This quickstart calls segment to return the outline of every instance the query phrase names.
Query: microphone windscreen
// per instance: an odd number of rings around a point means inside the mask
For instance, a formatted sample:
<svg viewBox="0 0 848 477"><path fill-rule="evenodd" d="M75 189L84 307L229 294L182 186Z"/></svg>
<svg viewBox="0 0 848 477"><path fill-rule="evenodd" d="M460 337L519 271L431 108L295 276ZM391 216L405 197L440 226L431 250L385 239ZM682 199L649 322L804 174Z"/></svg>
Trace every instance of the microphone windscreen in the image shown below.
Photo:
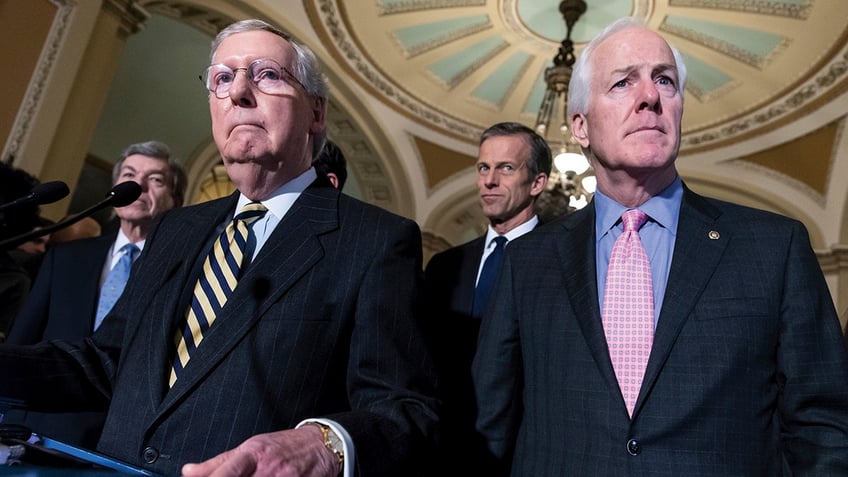
<svg viewBox="0 0 848 477"><path fill-rule="evenodd" d="M68 195L70 191L66 183L59 181L53 181L37 185L32 189L32 194L38 204L49 204L62 199Z"/></svg>
<svg viewBox="0 0 848 477"><path fill-rule="evenodd" d="M127 181L115 185L107 195L107 198L111 198L112 206L115 207L122 207L131 204L140 196L142 191L140 185L133 181Z"/></svg>

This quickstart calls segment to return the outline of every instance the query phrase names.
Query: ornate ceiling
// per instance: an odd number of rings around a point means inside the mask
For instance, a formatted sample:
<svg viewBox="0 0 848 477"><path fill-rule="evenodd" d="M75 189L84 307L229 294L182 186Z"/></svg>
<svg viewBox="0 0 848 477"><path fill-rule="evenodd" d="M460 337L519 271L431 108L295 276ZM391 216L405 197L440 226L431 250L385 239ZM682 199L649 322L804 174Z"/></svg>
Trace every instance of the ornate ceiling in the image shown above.
<svg viewBox="0 0 848 477"><path fill-rule="evenodd" d="M517 119L532 125L544 93L544 74L567 31L556 0L436 0L318 1L311 5L336 49L333 53L347 65L353 78L382 96L393 107L447 133L474 140L482 128L506 118ZM641 17L681 50L690 72L687 86L684 147L695 147L730 138L763 126L822 94L840 78L825 66L845 46L848 2L820 0L757 1L753 0L587 0L587 12L577 21L572 36L578 57L584 45L608 23L629 14ZM769 107L810 79L814 85L788 101L780 112Z"/></svg>
<svg viewBox="0 0 848 477"><path fill-rule="evenodd" d="M445 246L470 238L481 231L482 219L477 201L473 166L478 135L486 127L499 121L519 121L533 127L544 88L543 77L566 31L557 0L226 0L184 1L143 0L138 3L151 15L146 27L128 40L126 63L141 51L154 51L159 63L173 55L175 64L190 58L205 61L210 35L234 19L260 17L280 25L314 48L326 67L332 90L328 135L339 143L349 160L351 194L416 219L427 235ZM848 97L848 0L586 0L588 8L571 33L578 57L586 42L611 20L628 15L639 16L681 50L690 69L685 98L684 133L679 169L689 185L704 193L792 215L806 222L819 249L844 240L846 185L838 178L848 175L848 142L843 134ZM208 136L208 122L201 120L169 125L167 131L195 168L216 158ZM149 82L137 68L113 85L110 103L126 107L134 91L145 89L123 82ZM197 96L197 84L186 81L185 90L172 92L174 102ZM98 138L107 138L116 124L106 116ZM206 105L192 98L188 110L202 110ZM193 65L186 76L194 78L203 65Z"/></svg>

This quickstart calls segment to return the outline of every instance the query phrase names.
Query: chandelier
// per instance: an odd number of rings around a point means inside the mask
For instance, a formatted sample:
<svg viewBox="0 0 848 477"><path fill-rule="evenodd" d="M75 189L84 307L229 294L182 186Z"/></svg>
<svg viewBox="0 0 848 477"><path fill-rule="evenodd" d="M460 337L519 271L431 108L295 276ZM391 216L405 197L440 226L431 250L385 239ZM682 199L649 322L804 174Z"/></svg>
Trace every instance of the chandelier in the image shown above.
<svg viewBox="0 0 848 477"><path fill-rule="evenodd" d="M544 76L546 84L546 91L536 119L536 131L548 142L555 154L553 167L546 189L537 200L536 207L541 220L546 221L569 213L586 206L595 190L595 179L594 172L586 158L574 142L569 131L567 112L568 87L575 59L573 44L571 37L572 28L578 19L587 9L585 0L562 0L558 7L566 23L566 35L553 59L553 65L545 69ZM559 122L558 137L548 137L553 120Z"/></svg>

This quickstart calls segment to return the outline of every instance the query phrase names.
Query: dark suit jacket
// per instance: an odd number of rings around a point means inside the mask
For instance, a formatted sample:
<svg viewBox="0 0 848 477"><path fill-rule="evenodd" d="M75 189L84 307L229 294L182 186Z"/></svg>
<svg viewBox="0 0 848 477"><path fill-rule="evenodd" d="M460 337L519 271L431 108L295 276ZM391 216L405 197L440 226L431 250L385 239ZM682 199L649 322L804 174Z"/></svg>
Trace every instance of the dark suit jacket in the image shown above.
<svg viewBox="0 0 848 477"><path fill-rule="evenodd" d="M77 340L91 335L97 306L101 273L110 248L116 237L111 235L65 242L51 247L45 255L29 295L17 318L7 341L13 344L33 344L43 340L56 339Z"/></svg>
<svg viewBox="0 0 848 477"><path fill-rule="evenodd" d="M600 317L595 259L594 206L590 206L511 243L488 315L484 316L473 371L480 404L478 424L503 472L511 467L513 476L711 476L848 475L848 362L832 300L803 224L784 217L699 196L685 189L668 283L642 390L630 420L611 365Z"/></svg>
<svg viewBox="0 0 848 477"><path fill-rule="evenodd" d="M6 341L10 329L13 325L17 312L23 304L31 286L30 276L24 268L12 258L8 252L0 249L0 342Z"/></svg>
<svg viewBox="0 0 848 477"><path fill-rule="evenodd" d="M472 307L475 291L475 283L485 243L485 235L458 246L448 249L433 256L428 263L425 272L427 316L426 320L428 342L436 361L443 404L442 446L444 451L438 462L430 461L434 468L433 475L438 475L458 462L474 461L471 457L474 447L483 445L475 442L474 424L476 415L476 409L471 378L471 365L476 348L480 320L472 316Z"/></svg>
<svg viewBox="0 0 848 477"><path fill-rule="evenodd" d="M31 344L53 339L78 340L91 335L98 299L102 269L116 234L72 241L55 245L46 253L32 288L15 321L7 341L11 344ZM63 441L91 448L96 446L105 418L105 411L96 411L69 413L42 413L29 411L13 410L6 414L5 422L24 424L39 433Z"/></svg>
<svg viewBox="0 0 848 477"><path fill-rule="evenodd" d="M383 476L413 474L422 455L430 450L437 423L432 367L413 311L420 305L421 239L417 224L339 193L333 188L313 185L300 195L254 260L172 390L166 384L174 348L174 332L184 324L187 298L197 278L196 271L212 240L232 216L238 195L167 212L148 241L123 295L95 335L81 344L54 342L32 349L0 346L0 395L21 399L42 409L75 406L99 400L110 412L97 450L156 472L177 475L183 463L201 461L235 447L252 435L290 428L309 417L326 417L340 423L353 438L358 474ZM48 397L42 392L49 387L57 394ZM49 372L51 379L38 378Z"/></svg>

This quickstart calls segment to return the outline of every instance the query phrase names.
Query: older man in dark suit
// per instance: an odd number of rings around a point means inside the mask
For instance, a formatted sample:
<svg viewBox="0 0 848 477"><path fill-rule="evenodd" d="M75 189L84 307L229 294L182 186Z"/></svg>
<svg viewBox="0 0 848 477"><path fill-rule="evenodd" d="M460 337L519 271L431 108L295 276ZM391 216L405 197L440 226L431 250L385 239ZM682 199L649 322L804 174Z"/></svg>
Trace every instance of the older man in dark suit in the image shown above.
<svg viewBox="0 0 848 477"><path fill-rule="evenodd" d="M848 360L830 293L802 223L782 216L700 196L682 184L675 167L680 140L685 71L681 56L660 36L632 18L614 23L587 46L575 65L569 92L569 115L574 136L592 162L599 183L591 206L538 229L509 247L489 315L484 316L473 370L480 411L477 423L493 459L484 466L494 475L531 476L710 476L848 475Z"/></svg>
<svg viewBox="0 0 848 477"><path fill-rule="evenodd" d="M437 418L432 366L415 319L421 275L421 234L415 222L345 196L316 174L310 163L323 141L328 86L312 51L262 20L243 20L223 29L212 43L212 63L203 74L209 97L213 134L228 174L239 190L230 197L167 212L151 237L121 299L92 338L82 343L52 342L34 348L0 347L0 396L20 399L43 410L108 405L108 416L97 450L156 472L171 475L288 475L293 476L414 475L424 454L433 446Z"/></svg>

